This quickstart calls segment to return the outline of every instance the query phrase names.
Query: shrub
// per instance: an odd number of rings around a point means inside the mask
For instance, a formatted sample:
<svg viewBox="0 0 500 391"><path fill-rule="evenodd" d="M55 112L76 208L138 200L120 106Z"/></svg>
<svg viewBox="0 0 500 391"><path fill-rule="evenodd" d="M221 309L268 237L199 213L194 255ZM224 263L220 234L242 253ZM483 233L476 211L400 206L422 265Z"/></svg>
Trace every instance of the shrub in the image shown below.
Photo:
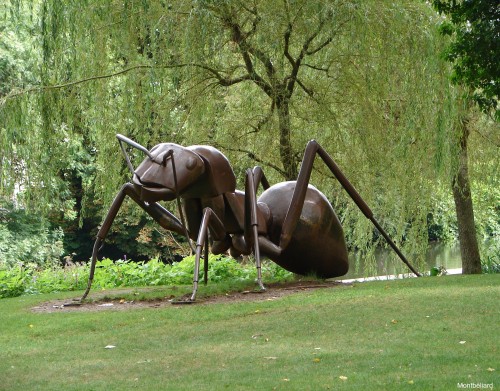
<svg viewBox="0 0 500 391"><path fill-rule="evenodd" d="M189 256L179 262L171 264L165 264L156 259L146 262L136 262L121 260L115 261L104 259L97 262L93 283L93 288L103 288L170 285L188 285L193 282L194 264L194 256ZM72 264L65 267L54 265L42 269L34 262L26 264L18 263L16 266L0 268L0 298L7 297L13 297L25 294L47 293L51 292L79 290L86 289L90 268L88 264ZM217 283L237 280L242 281L246 280L250 281L256 279L256 269L254 263L242 264L229 257L221 255L209 255L208 280ZM262 270L265 280L282 281L293 277L293 274L283 269L275 263L263 261ZM198 278L203 279L203 261Z"/></svg>
<svg viewBox="0 0 500 391"><path fill-rule="evenodd" d="M64 254L63 242L64 234L61 228L52 229L47 221L34 215L29 215L24 209L1 209L0 228L0 265L9 268L13 267L20 261L34 263L42 268L59 262L59 258Z"/></svg>
<svg viewBox="0 0 500 391"><path fill-rule="evenodd" d="M0 270L0 298L9 297L14 297L19 296L24 293L25 289L25 281L22 274L14 268L8 270Z"/></svg>
<svg viewBox="0 0 500 391"><path fill-rule="evenodd" d="M482 273L500 273L500 240L492 240L487 242L487 243L484 247L482 254Z"/></svg>

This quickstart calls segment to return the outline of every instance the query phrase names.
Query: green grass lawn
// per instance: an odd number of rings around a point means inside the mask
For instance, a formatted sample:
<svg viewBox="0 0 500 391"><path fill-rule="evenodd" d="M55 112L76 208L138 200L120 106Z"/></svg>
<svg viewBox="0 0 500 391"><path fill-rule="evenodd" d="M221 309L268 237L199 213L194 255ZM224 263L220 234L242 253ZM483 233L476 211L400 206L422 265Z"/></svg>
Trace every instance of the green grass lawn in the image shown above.
<svg viewBox="0 0 500 391"><path fill-rule="evenodd" d="M111 310L104 311L35 313L30 309L42 301L78 296L80 292L0 299L0 390L268 390L321 390L325 389L366 390L457 390L457 383L493 384L494 389L500 388L500 275L474 276L453 276L373 282L304 292L283 297L275 300L137 309L125 311Z"/></svg>

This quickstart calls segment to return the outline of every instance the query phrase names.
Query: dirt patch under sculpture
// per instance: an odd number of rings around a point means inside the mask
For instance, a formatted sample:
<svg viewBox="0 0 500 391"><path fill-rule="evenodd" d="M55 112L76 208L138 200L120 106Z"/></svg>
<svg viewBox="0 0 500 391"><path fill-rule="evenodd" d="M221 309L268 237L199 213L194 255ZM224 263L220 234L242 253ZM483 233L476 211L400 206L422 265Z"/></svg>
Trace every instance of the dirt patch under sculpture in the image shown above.
<svg viewBox="0 0 500 391"><path fill-rule="evenodd" d="M168 297L160 298L152 300L128 300L119 298L120 294L126 294L132 292L131 290L118 290L114 291L110 290L105 293L107 297L116 293L117 299L106 299L102 293L98 293L94 294L93 301L78 303L67 299L63 300L55 300L42 303L32 308L32 312L63 312L86 311L119 310L126 310L144 308L158 308L172 305L172 298ZM295 281L287 283L271 284L266 287L266 291L262 292L245 291L239 292L231 292L221 295L215 295L198 299L191 305L205 305L221 303L230 303L248 301L272 301L291 294L312 290L348 286L352 284L335 281L334 282L314 281ZM176 299L182 301L185 297Z"/></svg>

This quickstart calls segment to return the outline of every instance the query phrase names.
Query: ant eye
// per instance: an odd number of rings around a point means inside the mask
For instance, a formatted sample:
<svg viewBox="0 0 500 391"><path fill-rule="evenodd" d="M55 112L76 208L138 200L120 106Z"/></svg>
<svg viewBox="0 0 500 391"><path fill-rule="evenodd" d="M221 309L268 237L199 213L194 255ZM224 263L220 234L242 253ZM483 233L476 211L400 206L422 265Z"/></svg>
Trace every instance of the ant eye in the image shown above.
<svg viewBox="0 0 500 391"><path fill-rule="evenodd" d="M197 161L196 160L194 157L189 157L186 162L186 168L189 170L195 169Z"/></svg>

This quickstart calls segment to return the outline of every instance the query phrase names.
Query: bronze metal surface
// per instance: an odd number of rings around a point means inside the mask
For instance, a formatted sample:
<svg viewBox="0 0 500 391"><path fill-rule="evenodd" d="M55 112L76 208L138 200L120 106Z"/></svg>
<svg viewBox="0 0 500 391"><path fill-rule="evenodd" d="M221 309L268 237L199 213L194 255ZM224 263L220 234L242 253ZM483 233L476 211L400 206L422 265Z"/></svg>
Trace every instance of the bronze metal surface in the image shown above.
<svg viewBox="0 0 500 391"><path fill-rule="evenodd" d="M90 275L86 291L80 300L87 296L91 288L98 252L126 196L132 199L159 224L166 229L186 236L189 242L195 241L195 270L193 282L193 292L188 302L194 302L198 287L198 277L203 247L204 251L205 284L208 253L209 236L212 243L211 249L216 255L227 251L233 256L253 254L256 262L259 289L264 290L261 273L261 254L268 257L287 270L302 275L314 274L321 278L339 277L347 273L349 267L347 249L341 224L330 203L323 193L308 183L315 158L319 156L367 218L371 221L410 270L420 276L374 218L371 210L326 151L314 139L307 144L299 175L296 181L283 182L270 186L261 167L246 170L245 192L235 189L236 179L228 159L218 150L209 146L197 146L185 147L171 143L158 144L149 151L144 147L122 135L117 135L125 160L132 174L131 182L124 185L115 198L98 233L92 254ZM148 155L135 170L123 143ZM179 218L159 204L159 201L178 201ZM257 193L261 184L265 191L257 198Z"/></svg>

